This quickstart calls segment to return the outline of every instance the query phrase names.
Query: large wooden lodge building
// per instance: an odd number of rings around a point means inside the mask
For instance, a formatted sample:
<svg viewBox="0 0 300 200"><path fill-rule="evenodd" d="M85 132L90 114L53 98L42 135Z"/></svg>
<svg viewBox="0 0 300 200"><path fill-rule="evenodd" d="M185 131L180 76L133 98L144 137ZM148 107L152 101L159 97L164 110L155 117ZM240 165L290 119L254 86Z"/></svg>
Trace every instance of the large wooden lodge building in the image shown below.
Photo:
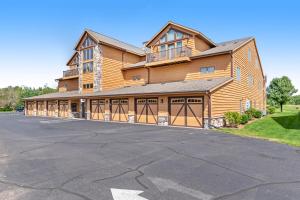
<svg viewBox="0 0 300 200"><path fill-rule="evenodd" d="M219 43L214 42L199 31L169 21L165 26L140 48L134 46L105 35L89 30L85 30L76 44L74 53L67 64L68 68L58 80L58 92L25 99L25 115L30 116L43 116L67 118L84 118L90 120L94 120L179 126L209 128L224 126L224 112L235 111L242 113L250 106L265 112L266 106L266 82L257 48L255 39L250 37Z"/></svg>

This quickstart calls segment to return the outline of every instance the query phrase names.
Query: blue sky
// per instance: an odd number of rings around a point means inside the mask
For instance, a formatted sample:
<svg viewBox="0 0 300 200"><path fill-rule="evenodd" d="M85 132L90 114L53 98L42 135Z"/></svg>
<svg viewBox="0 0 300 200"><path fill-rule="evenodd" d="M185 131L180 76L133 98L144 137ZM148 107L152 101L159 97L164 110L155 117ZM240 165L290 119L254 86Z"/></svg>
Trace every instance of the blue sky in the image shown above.
<svg viewBox="0 0 300 200"><path fill-rule="evenodd" d="M255 35L264 70L270 80L274 77L286 75L290 77L295 86L300 90L300 4L296 1L259 1L253 0L249 1L184 1L180 3L174 0L156 1L147 0L131 1L99 1L84 1L74 0L70 1L56 0L46 0L40 1L28 0L24 1L8 0L1 2L0 7L0 47L0 87L11 85L42 86L46 84L52 87L56 86L55 78L61 77L67 61L73 53L74 46L85 27L89 28L135 45L140 46L145 41L152 37L166 22L170 20L199 30L216 42L220 42Z"/></svg>

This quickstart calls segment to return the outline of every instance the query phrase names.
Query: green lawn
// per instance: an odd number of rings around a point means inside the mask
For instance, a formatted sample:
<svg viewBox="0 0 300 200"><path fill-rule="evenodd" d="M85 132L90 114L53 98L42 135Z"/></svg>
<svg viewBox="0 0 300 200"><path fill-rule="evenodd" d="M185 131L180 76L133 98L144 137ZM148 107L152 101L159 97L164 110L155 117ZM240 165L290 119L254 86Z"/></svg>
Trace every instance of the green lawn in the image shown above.
<svg viewBox="0 0 300 200"><path fill-rule="evenodd" d="M300 106L286 105L283 112L281 114L278 110L275 114L269 115L252 123L247 125L241 129L236 129L224 128L220 129L221 131L238 135L252 137L260 138L269 140L283 143L295 146L300 146Z"/></svg>

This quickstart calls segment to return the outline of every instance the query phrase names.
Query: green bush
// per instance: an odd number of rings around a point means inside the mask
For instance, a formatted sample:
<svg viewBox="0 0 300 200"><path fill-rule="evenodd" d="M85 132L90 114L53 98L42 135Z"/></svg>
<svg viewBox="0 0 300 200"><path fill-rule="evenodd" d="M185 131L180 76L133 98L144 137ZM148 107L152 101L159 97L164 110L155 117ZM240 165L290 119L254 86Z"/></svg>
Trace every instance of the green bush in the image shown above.
<svg viewBox="0 0 300 200"><path fill-rule="evenodd" d="M7 105L4 107L0 108L0 112L6 112L13 111L13 108Z"/></svg>
<svg viewBox="0 0 300 200"><path fill-rule="evenodd" d="M262 116L262 112L258 110L257 110L253 113L253 117L257 118L261 118Z"/></svg>
<svg viewBox="0 0 300 200"><path fill-rule="evenodd" d="M240 124L241 120L241 115L237 112L226 112L225 115L225 119L228 126L232 127L236 127Z"/></svg>
<svg viewBox="0 0 300 200"><path fill-rule="evenodd" d="M242 116L241 114L241 118L240 123L243 124L247 124L249 120L249 118L247 114L243 114Z"/></svg>
<svg viewBox="0 0 300 200"><path fill-rule="evenodd" d="M256 118L261 118L262 116L262 112L254 108L252 108L248 109L246 112L245 110L245 114L247 114L250 121L253 117Z"/></svg>
<svg viewBox="0 0 300 200"><path fill-rule="evenodd" d="M267 106L267 113L270 114L274 114L276 109L274 106Z"/></svg>

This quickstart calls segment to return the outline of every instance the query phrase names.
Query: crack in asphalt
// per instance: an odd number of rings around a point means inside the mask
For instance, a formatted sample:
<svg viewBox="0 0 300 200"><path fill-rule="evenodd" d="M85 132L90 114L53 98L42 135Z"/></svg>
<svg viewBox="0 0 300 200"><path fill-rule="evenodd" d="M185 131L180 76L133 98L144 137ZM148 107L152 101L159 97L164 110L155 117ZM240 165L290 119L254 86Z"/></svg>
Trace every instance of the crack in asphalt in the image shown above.
<svg viewBox="0 0 300 200"><path fill-rule="evenodd" d="M94 180L93 179L92 183L95 183L111 179L114 179L125 175L132 172L139 172L141 168L146 167L162 159L156 159L158 160L153 160L151 161L140 165L135 168L129 168L125 171L116 175L103 178Z"/></svg>
<svg viewBox="0 0 300 200"><path fill-rule="evenodd" d="M54 190L58 190L63 192L77 196L85 200L94 200L82 194L72 191L68 190L62 187L66 184L74 180L80 176L81 175L78 175L69 179L63 183L58 187L35 187L33 186L20 184L12 182L0 180L0 183L7 185L16 187L26 189L42 191L48 191L53 192Z"/></svg>
<svg viewBox="0 0 300 200"><path fill-rule="evenodd" d="M300 185L300 181L299 181L295 180L297 181L277 182L270 182L262 183L249 187L242 189L232 193L219 196L212 199L213 200L221 200L225 198L233 196L239 194L249 191L253 189L254 189L265 186L274 185L278 185L291 184L295 184L299 183Z"/></svg>
<svg viewBox="0 0 300 200"><path fill-rule="evenodd" d="M166 147L166 148L175 153L182 156L188 157L194 159L200 160L207 163L221 168L232 172L249 178L260 182L265 182L265 180L255 177L249 175L236 170L232 169L228 167L226 167L218 163L202 158L201 158L194 156L190 155L177 151L174 149L170 147Z"/></svg>

